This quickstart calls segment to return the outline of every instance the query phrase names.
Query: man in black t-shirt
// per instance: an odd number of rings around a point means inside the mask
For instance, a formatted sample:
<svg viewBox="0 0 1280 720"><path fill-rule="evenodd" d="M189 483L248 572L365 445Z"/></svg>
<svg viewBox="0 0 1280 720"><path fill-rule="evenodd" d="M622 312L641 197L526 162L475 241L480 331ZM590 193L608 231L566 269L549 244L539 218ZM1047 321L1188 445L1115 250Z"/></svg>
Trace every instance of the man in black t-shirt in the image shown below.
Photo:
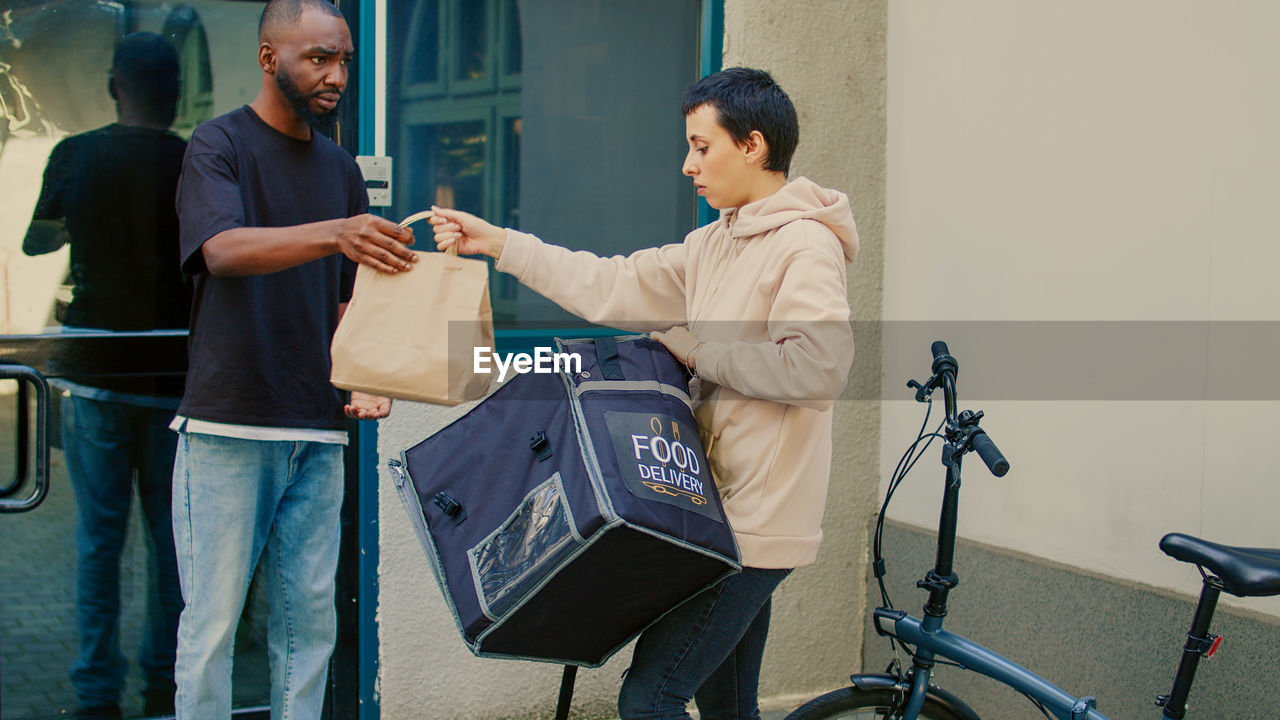
<svg viewBox="0 0 1280 720"><path fill-rule="evenodd" d="M168 130L175 116L180 81L178 56L166 39L153 33L137 32L122 38L115 50L107 88L116 103L118 123L64 139L55 146L45 170L43 186L22 249L31 255L53 252L69 242L73 297L63 319L67 333L86 329L136 331L187 327L191 292L178 267L178 221L172 203L186 143ZM170 515L172 471L177 438L167 429L182 391L182 378L75 378L53 381L69 395L62 402L64 457L76 498L78 566L75 608L79 648L70 676L80 704L78 717L121 717L120 702L127 664L119 648L120 570L135 482L153 559L146 622L137 661L144 675L144 711L149 715L172 712L176 631L182 607Z"/></svg>
<svg viewBox="0 0 1280 720"><path fill-rule="evenodd" d="M174 528L185 607L180 623L177 665L177 718L215 720L231 716L232 641L250 579L261 558L267 599L274 605L269 620L272 717L320 717L336 629L334 590L343 484L342 445L346 443L345 416L374 419L388 414L391 401L354 392L347 404L329 383L329 344L353 281L353 261L390 273L412 268L412 232L367 212L367 192L354 159L313 127L329 125L347 82L347 67L354 50L346 21L325 0L270 0L260 20L258 61L263 71L261 88L253 103L198 126L190 142L177 194L183 269L195 278L187 387L173 427L180 432L174 474Z"/></svg>

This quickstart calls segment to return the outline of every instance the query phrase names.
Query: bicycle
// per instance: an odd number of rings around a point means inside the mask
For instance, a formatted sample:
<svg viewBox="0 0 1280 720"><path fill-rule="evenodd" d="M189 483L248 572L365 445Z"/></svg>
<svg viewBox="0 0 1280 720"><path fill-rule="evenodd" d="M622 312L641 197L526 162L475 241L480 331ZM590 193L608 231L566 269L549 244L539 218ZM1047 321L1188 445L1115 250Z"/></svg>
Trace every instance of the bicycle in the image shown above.
<svg viewBox="0 0 1280 720"><path fill-rule="evenodd" d="M915 399L932 407L932 392L942 389L946 416L935 432L928 432L928 410L917 440L910 445L892 476L879 514L873 541L873 568L885 605L873 611L873 628L896 648L900 646L913 659L908 671L896 660L887 673L851 675L851 685L814 698L788 715L786 720L853 720L857 718L892 718L896 720L978 720L978 715L957 696L929 682L933 668L940 662L981 673L1023 694L1046 717L1061 720L1108 720L1098 710L1093 696L1076 697L1021 666L964 637L942 629L950 590L959 583L953 568L962 457L975 450L991 472L999 478L1009 471L1009 462L979 425L984 413L956 409L956 380L958 364L942 340L932 343L932 376L924 384L911 379L906 385L916 390ZM1221 639L1208 631L1222 591L1244 598L1280 595L1280 550L1224 546L1179 533L1168 534L1158 543L1161 550L1173 558L1196 565L1204 582L1170 693L1156 697L1164 718L1182 720L1200 658L1214 654ZM946 473L934 566L916 586L929 592L922 619L893 608L884 583L885 567L881 544L886 510L896 488L935 438L944 439L942 458Z"/></svg>

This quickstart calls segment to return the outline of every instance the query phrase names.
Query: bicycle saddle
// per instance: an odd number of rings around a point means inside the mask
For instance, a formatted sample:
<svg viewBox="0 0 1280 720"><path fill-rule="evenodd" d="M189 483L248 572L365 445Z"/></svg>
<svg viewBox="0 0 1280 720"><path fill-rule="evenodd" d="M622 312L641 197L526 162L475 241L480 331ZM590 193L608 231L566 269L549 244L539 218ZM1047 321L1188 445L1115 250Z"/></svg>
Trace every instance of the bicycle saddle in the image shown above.
<svg viewBox="0 0 1280 720"><path fill-rule="evenodd" d="M1162 538L1159 545L1162 551L1175 559L1201 566L1220 579L1226 592L1241 597L1260 597L1280 594L1280 549L1244 548L1221 545L1180 533L1171 533Z"/></svg>

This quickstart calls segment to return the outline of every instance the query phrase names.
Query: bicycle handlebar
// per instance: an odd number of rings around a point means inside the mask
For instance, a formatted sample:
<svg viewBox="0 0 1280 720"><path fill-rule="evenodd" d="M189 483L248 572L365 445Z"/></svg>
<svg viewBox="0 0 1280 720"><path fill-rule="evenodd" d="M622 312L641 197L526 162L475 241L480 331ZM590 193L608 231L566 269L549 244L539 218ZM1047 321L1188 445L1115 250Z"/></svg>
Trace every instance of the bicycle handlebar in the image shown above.
<svg viewBox="0 0 1280 720"><path fill-rule="evenodd" d="M977 452L993 475L1000 478L1010 470L1010 464L984 430L976 425L982 413L959 412L956 400L956 391L958 363L949 351L948 345L943 340L936 340L931 345L933 377L923 386L913 381L910 385L918 388L917 401L937 387L943 389L948 439L953 442L965 439L960 445L962 452L972 449Z"/></svg>

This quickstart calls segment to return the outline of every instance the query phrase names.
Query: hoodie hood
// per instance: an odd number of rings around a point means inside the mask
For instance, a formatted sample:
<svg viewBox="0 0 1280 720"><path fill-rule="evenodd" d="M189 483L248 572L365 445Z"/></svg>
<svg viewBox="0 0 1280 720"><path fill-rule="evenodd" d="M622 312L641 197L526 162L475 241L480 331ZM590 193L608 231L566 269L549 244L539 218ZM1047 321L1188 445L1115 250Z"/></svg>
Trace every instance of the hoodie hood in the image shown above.
<svg viewBox="0 0 1280 720"><path fill-rule="evenodd" d="M859 238L849 200L845 193L822 187L805 177L795 177L774 194L726 213L731 235L734 239L743 239L769 232L795 220L810 219L823 223L834 233L841 242L846 263L852 262L858 252Z"/></svg>

